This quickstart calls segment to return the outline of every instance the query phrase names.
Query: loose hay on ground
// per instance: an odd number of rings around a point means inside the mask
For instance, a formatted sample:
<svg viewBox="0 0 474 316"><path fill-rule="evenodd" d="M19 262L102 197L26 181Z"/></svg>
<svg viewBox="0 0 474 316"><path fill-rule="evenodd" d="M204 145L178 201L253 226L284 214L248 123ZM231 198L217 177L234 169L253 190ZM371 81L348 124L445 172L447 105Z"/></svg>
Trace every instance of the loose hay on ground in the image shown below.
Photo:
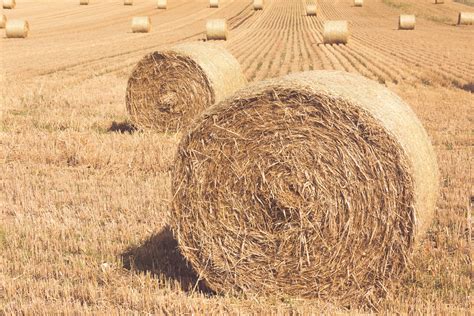
<svg viewBox="0 0 474 316"><path fill-rule="evenodd" d="M361 76L341 72L322 71L302 73L252 84L204 113L181 141L175 161L172 186L173 194L171 224L182 252L209 287L220 293L240 292L289 296L317 297L349 304L376 304L385 294L385 284L404 270L416 243L427 230L433 215L438 189L438 170L435 155L423 126L409 106L386 88Z"/></svg>

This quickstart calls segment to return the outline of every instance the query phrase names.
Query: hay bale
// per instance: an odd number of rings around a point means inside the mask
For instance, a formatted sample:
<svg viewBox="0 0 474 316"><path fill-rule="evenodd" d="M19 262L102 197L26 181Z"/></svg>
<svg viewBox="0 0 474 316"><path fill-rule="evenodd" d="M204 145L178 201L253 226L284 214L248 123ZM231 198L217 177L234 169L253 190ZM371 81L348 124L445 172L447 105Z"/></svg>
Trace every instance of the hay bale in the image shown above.
<svg viewBox="0 0 474 316"><path fill-rule="evenodd" d="M16 6L16 0L3 0L3 9L14 9Z"/></svg>
<svg viewBox="0 0 474 316"><path fill-rule="evenodd" d="M460 12L458 16L458 25L473 25L474 23L474 12Z"/></svg>
<svg viewBox="0 0 474 316"><path fill-rule="evenodd" d="M89 5L89 0L80 0L80 3L78 4L83 5Z"/></svg>
<svg viewBox="0 0 474 316"><path fill-rule="evenodd" d="M7 38L25 38L28 36L29 32L29 23L25 20L15 19L11 19L6 22L5 31L5 33Z"/></svg>
<svg viewBox="0 0 474 316"><path fill-rule="evenodd" d="M317 7L316 3L308 3L306 7L306 12L307 16L316 16L317 14Z"/></svg>
<svg viewBox="0 0 474 316"><path fill-rule="evenodd" d="M132 6L133 4L133 0L124 0L124 5L128 6Z"/></svg>
<svg viewBox="0 0 474 316"><path fill-rule="evenodd" d="M210 288L220 293L242 292L261 294L326 298L353 304L374 301L384 293L384 282L406 270L408 258L418 240L426 231L433 216L438 188L438 170L435 155L427 134L414 112L396 95L377 83L358 75L334 71L316 71L295 74L250 85L219 104L205 111L181 140L175 160L172 182L172 202L171 225L182 252Z"/></svg>
<svg viewBox="0 0 474 316"><path fill-rule="evenodd" d="M219 6L219 0L210 0L210 8L218 8Z"/></svg>
<svg viewBox="0 0 474 316"><path fill-rule="evenodd" d="M152 28L151 20L148 16L146 17L133 17L132 19L132 23L131 27L133 33L146 33L150 32Z"/></svg>
<svg viewBox="0 0 474 316"><path fill-rule="evenodd" d="M264 2L264 0L254 0L253 5L254 10L263 10Z"/></svg>
<svg viewBox="0 0 474 316"><path fill-rule="evenodd" d="M324 44L347 44L349 35L348 25L348 21L327 21L324 23L323 36L323 40Z"/></svg>
<svg viewBox="0 0 474 316"><path fill-rule="evenodd" d="M178 45L166 50L155 52L146 56L138 63L128 81L126 104L133 123L137 126L143 128L153 128L160 131L179 131L187 127L191 121L207 107L226 98L246 84L246 80L238 62L229 52L220 46L210 43L195 42Z"/></svg>
<svg viewBox="0 0 474 316"><path fill-rule="evenodd" d="M363 5L363 0L354 0L354 6L357 7L362 7Z"/></svg>
<svg viewBox="0 0 474 316"><path fill-rule="evenodd" d="M435 0L435 4L444 4L444 0Z"/></svg>
<svg viewBox="0 0 474 316"><path fill-rule="evenodd" d="M5 27L7 21L7 17L3 14L0 14L0 29L6 28Z"/></svg>
<svg viewBox="0 0 474 316"><path fill-rule="evenodd" d="M227 20L225 19L211 19L207 21L206 26L206 36L207 40L227 40L228 36L228 29Z"/></svg>
<svg viewBox="0 0 474 316"><path fill-rule="evenodd" d="M157 7L159 9L167 9L167 0L158 0Z"/></svg>
<svg viewBox="0 0 474 316"><path fill-rule="evenodd" d="M399 27L397 27L401 30L414 30L415 28L416 18L415 20L415 15L400 15L399 20Z"/></svg>

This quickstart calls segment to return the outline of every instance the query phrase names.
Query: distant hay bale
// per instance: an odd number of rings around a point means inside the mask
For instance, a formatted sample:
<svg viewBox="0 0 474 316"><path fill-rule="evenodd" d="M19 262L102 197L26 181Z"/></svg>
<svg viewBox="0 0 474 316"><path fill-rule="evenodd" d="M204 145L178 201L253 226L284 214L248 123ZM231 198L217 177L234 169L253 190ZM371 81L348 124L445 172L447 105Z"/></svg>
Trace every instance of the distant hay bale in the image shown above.
<svg viewBox="0 0 474 316"><path fill-rule="evenodd" d="M219 6L219 0L210 0L209 5L210 3L210 8L218 8Z"/></svg>
<svg viewBox="0 0 474 316"><path fill-rule="evenodd" d="M400 15L399 20L399 29L402 30L414 30L416 21L415 15Z"/></svg>
<svg viewBox="0 0 474 316"><path fill-rule="evenodd" d="M29 32L29 25L28 21L24 20L16 19L11 19L6 21L5 32L7 38L25 38L28 36Z"/></svg>
<svg viewBox="0 0 474 316"><path fill-rule="evenodd" d="M263 10L264 2L264 0L254 0L253 5L254 10Z"/></svg>
<svg viewBox="0 0 474 316"><path fill-rule="evenodd" d="M307 16L316 16L317 14L317 7L316 3L308 3L306 7L306 12Z"/></svg>
<svg viewBox="0 0 474 316"><path fill-rule="evenodd" d="M435 0L435 4L444 4L444 0Z"/></svg>
<svg viewBox="0 0 474 316"><path fill-rule="evenodd" d="M80 5L89 5L89 0L80 0Z"/></svg>
<svg viewBox="0 0 474 316"><path fill-rule="evenodd" d="M128 112L134 125L141 128L151 128L161 131L179 131L188 126L192 120L206 108L224 99L247 83L238 62L228 51L216 44L195 42L177 45L169 49L152 53L144 57L133 70L128 82L126 102Z"/></svg>
<svg viewBox="0 0 474 316"><path fill-rule="evenodd" d="M461 25L473 25L474 23L474 12L460 12L458 16L458 24Z"/></svg>
<svg viewBox="0 0 474 316"><path fill-rule="evenodd" d="M384 284L406 269L409 256L422 235L427 231L434 214L438 188L438 169L435 155L427 133L411 108L392 92L375 82L358 75L333 71L319 71L295 74L252 84L237 92L231 97L205 111L195 122L180 142L172 173L172 190L171 225L182 253L211 289L219 293L243 292L247 293L334 299L353 305L360 301L378 302L377 297L385 295Z"/></svg>
<svg viewBox="0 0 474 316"><path fill-rule="evenodd" d="M354 0L354 6L357 7L362 7L363 5L363 0Z"/></svg>
<svg viewBox="0 0 474 316"><path fill-rule="evenodd" d="M1 29L5 28L7 20L7 18L4 14L0 14L0 29Z"/></svg>
<svg viewBox="0 0 474 316"><path fill-rule="evenodd" d="M133 17L132 19L132 23L131 27L133 33L146 33L150 32L152 28L151 19L148 17Z"/></svg>
<svg viewBox="0 0 474 316"><path fill-rule="evenodd" d="M327 21L324 23L323 36L323 40L324 44L347 44L349 35L348 25L348 21Z"/></svg>
<svg viewBox="0 0 474 316"><path fill-rule="evenodd" d="M16 6L16 0L3 0L3 9L14 9Z"/></svg>
<svg viewBox="0 0 474 316"><path fill-rule="evenodd" d="M133 4L133 0L124 0L124 5L132 6Z"/></svg>
<svg viewBox="0 0 474 316"><path fill-rule="evenodd" d="M167 9L167 0L158 0L157 7L159 9Z"/></svg>
<svg viewBox="0 0 474 316"><path fill-rule="evenodd" d="M207 21L206 26L206 36L207 40L227 40L228 36L228 27L226 19L211 19Z"/></svg>

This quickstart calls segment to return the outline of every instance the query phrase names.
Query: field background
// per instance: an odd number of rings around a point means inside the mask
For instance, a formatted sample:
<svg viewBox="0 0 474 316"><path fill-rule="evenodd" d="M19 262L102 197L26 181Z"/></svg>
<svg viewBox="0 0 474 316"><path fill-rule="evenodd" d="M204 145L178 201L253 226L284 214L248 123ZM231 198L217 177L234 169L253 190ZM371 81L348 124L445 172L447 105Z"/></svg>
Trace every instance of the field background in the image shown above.
<svg viewBox="0 0 474 316"><path fill-rule="evenodd" d="M473 274L470 196L474 196L474 97L474 26L455 26L458 11L473 11L472 7L448 0L442 5L434 5L432 0L364 0L364 8L354 8L350 0L319 0L320 13L317 18L306 18L303 0L267 0L264 11L253 12L250 0L221 0L220 9L209 9L207 0L169 0L168 11L157 11L154 0L135 0L135 6L125 7L121 0L91 0L90 6L79 6L77 0L18 0L16 10L2 10L10 18L27 18L32 26L29 39L5 39L0 32L0 62L2 95L0 130L0 313L106 312L185 313L211 311L215 313L307 313L311 311L344 312L345 308L328 302L254 297L225 297L206 292L176 250L176 244L166 226L170 196L170 170L180 135L135 131L128 122L124 102L127 79L134 65L147 53L177 42L203 40L206 18L226 17L231 25L230 40L223 43L238 59L248 79L252 81L304 70L333 69L358 73L388 86L410 104L424 124L435 147L441 172L441 190L434 222L428 235L414 256L412 269L392 286L389 296L379 309L395 312L432 312L469 313L472 302L470 295ZM328 19L348 19L352 34L347 46L322 46L322 22ZM151 34L132 34L130 28L131 16L150 15L154 28ZM417 14L416 30L407 32L395 30L401 12Z"/></svg>

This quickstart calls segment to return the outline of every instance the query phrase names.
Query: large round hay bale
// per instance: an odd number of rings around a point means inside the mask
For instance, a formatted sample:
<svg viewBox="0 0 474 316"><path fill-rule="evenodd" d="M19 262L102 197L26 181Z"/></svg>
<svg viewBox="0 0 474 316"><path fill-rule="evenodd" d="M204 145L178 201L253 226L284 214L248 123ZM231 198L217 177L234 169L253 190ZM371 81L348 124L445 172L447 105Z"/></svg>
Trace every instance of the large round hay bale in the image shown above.
<svg viewBox="0 0 474 316"><path fill-rule="evenodd" d="M307 16L316 16L317 14L317 7L316 3L308 3L306 7L306 12Z"/></svg>
<svg viewBox="0 0 474 316"><path fill-rule="evenodd" d="M219 6L219 0L210 0L209 4L210 6L210 8L218 8Z"/></svg>
<svg viewBox="0 0 474 316"><path fill-rule="evenodd" d="M28 21L24 20L16 19L11 19L6 22L5 31L5 33L7 38L25 38L28 36L29 32L29 25Z"/></svg>
<svg viewBox="0 0 474 316"><path fill-rule="evenodd" d="M82 5L89 5L89 0L80 0L79 4Z"/></svg>
<svg viewBox="0 0 474 316"><path fill-rule="evenodd" d="M324 44L347 44L349 35L348 25L348 21L325 21L323 29L323 40Z"/></svg>
<svg viewBox="0 0 474 316"><path fill-rule="evenodd" d="M211 19L206 22L206 36L207 40L227 40L228 36L228 27L226 19Z"/></svg>
<svg viewBox="0 0 474 316"><path fill-rule="evenodd" d="M167 9L167 0L158 0L157 7L159 9Z"/></svg>
<svg viewBox="0 0 474 316"><path fill-rule="evenodd" d="M473 25L474 23L474 12L460 12L458 16L458 24L461 25Z"/></svg>
<svg viewBox="0 0 474 316"><path fill-rule="evenodd" d="M238 62L229 52L220 46L210 43L200 43L196 42L177 45L169 49L152 53L146 56L138 63L128 81L126 104L133 123L137 126L143 128L152 128L162 131L178 131L188 126L198 114L211 105L224 99L246 84L246 80Z"/></svg>
<svg viewBox="0 0 474 316"><path fill-rule="evenodd" d="M124 5L128 6L132 6L133 4L133 0L124 0Z"/></svg>
<svg viewBox="0 0 474 316"><path fill-rule="evenodd" d="M433 216L438 188L438 170L435 155L427 133L411 108L392 92L375 82L358 75L333 71L316 71L289 75L285 77L252 84L204 112L183 138L178 148L173 171L171 225L183 254L210 288L220 293L242 291L246 293L327 298L352 304L369 301L373 302L384 293L384 283L406 269L409 256L418 240L426 231Z"/></svg>
<svg viewBox="0 0 474 316"><path fill-rule="evenodd" d="M254 10L263 10L264 2L264 0L254 0L253 5Z"/></svg>
<svg viewBox="0 0 474 316"><path fill-rule="evenodd" d="M146 33L150 32L152 28L151 19L148 17L133 17L131 26L133 34L134 33Z"/></svg>
<svg viewBox="0 0 474 316"><path fill-rule="evenodd" d="M4 14L0 14L0 29L1 29L5 28L7 20L7 18Z"/></svg>
<svg viewBox="0 0 474 316"><path fill-rule="evenodd" d="M354 0L354 6L357 7L362 7L363 5L363 0Z"/></svg>
<svg viewBox="0 0 474 316"><path fill-rule="evenodd" d="M3 0L3 9L14 9L16 6L16 0Z"/></svg>
<svg viewBox="0 0 474 316"><path fill-rule="evenodd" d="M400 15L399 20L399 29L402 30L414 30L416 21L415 15Z"/></svg>

